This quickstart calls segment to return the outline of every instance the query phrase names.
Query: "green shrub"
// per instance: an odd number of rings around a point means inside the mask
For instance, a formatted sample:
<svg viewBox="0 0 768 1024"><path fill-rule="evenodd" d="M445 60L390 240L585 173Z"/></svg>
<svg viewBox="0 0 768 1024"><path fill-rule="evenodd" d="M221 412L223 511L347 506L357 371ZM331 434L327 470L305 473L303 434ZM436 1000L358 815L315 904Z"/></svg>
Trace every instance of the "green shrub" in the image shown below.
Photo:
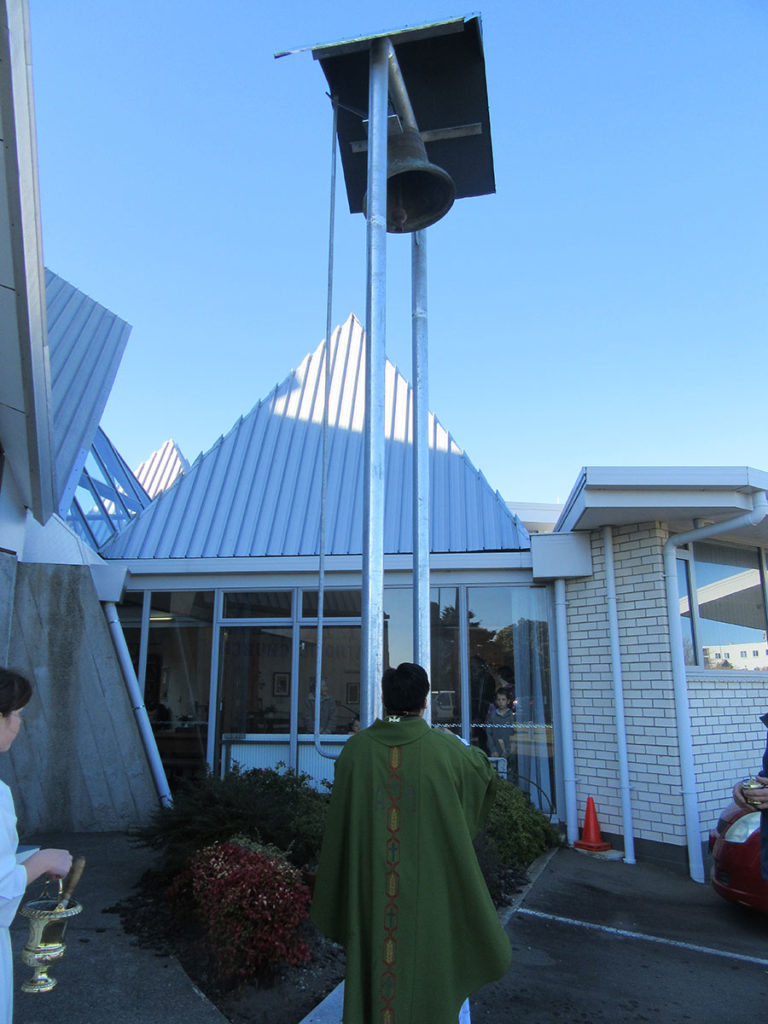
<svg viewBox="0 0 768 1024"><path fill-rule="evenodd" d="M302 881L300 872L280 856L234 842L213 844L195 853L169 893L186 902L189 892L193 908L204 929L206 950L220 983L227 986L254 980L268 980L279 963L298 964L310 958L300 930L310 904L310 891Z"/></svg>
<svg viewBox="0 0 768 1024"><path fill-rule="evenodd" d="M497 797L483 831L483 837L504 866L524 870L544 851L560 844L561 840L560 834L541 811L534 807L525 793L510 782L499 780Z"/></svg>
<svg viewBox="0 0 768 1024"><path fill-rule="evenodd" d="M158 809L149 824L135 832L137 842L163 851L165 871L172 874L181 870L194 852L237 835L279 849L296 867L304 867L312 863L318 855L327 811L328 794L318 792L309 785L309 776L286 769L242 769L237 765L223 778L210 773L185 783L176 794L172 807Z"/></svg>

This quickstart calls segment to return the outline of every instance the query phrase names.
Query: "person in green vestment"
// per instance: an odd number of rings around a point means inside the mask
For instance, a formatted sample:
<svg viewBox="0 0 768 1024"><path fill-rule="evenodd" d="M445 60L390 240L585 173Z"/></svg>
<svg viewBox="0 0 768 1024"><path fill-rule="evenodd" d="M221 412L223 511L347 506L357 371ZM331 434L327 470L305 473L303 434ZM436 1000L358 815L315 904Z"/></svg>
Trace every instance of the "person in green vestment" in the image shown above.
<svg viewBox="0 0 768 1024"><path fill-rule="evenodd" d="M418 665L404 663L385 672L381 683L385 716L347 740L338 760L315 884L311 916L318 927L347 951L343 1024L457 1024L462 1003L480 986L502 976L510 966L511 950L481 872L472 842L494 801L497 778L485 754L451 734L431 729L423 719L429 688L427 673Z"/></svg>

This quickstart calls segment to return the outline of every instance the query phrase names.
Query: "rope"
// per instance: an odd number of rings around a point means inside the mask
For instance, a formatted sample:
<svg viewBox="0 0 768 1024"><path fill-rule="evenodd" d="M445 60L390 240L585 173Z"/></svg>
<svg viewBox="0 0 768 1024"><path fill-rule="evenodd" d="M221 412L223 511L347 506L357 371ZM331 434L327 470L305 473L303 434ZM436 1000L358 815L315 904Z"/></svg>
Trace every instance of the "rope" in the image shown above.
<svg viewBox="0 0 768 1024"><path fill-rule="evenodd" d="M315 676L314 747L321 756L334 760L339 756L323 749L320 739L320 727L322 672L326 531L327 475L327 440L331 383L330 362L330 345L332 322L335 214L336 180L336 145L338 114L338 103L336 97L330 96L333 108L329 231L326 323L325 344L323 358L324 388L324 403L322 427L322 440L318 588L316 667Z"/></svg>

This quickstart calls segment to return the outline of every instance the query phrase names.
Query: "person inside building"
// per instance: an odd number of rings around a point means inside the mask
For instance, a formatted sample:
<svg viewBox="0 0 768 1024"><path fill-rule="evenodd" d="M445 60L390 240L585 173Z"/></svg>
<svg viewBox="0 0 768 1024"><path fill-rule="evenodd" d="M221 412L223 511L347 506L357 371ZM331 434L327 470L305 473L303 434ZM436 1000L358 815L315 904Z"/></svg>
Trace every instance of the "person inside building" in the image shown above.
<svg viewBox="0 0 768 1024"><path fill-rule="evenodd" d="M335 733L337 724L337 708L335 700L329 696L327 681L321 678L320 723L319 733ZM307 733L314 733L315 727L315 679L311 678L309 692L304 700L300 716L300 730Z"/></svg>
<svg viewBox="0 0 768 1024"><path fill-rule="evenodd" d="M756 775L755 780L762 788L751 788L744 790L744 780L736 783L733 789L733 798L735 803L742 808L752 807L761 811L761 872L764 879L768 882L768 741L767 743L762 760L762 770ZM768 729L768 713L761 716L761 721Z"/></svg>
<svg viewBox="0 0 768 1024"><path fill-rule="evenodd" d="M44 849L36 851L20 864L17 859L18 840L14 804L10 790L6 784L0 781L0 1024L11 1024L13 1007L13 964L9 929L27 885L44 875L58 879L68 873L72 864L72 858L68 850ZM21 727L22 711L32 695L32 685L23 675L0 667L0 752L8 752Z"/></svg>
<svg viewBox="0 0 768 1024"><path fill-rule="evenodd" d="M455 1024L469 1020L468 995L481 986L504 975L510 964L511 950L488 891L471 841L493 805L498 780L484 752L464 745L454 735L430 728L423 718L430 684L424 668L406 662L385 671L382 682L384 717L348 739L338 760L314 890L311 916L318 927L347 951L343 1022L350 1024L373 1021L401 1024Z"/></svg>
<svg viewBox="0 0 768 1024"><path fill-rule="evenodd" d="M512 728L514 721L514 712L511 706L509 691L501 686L496 693L493 707L490 711L487 718L487 739L489 756L506 758L511 754L513 737Z"/></svg>

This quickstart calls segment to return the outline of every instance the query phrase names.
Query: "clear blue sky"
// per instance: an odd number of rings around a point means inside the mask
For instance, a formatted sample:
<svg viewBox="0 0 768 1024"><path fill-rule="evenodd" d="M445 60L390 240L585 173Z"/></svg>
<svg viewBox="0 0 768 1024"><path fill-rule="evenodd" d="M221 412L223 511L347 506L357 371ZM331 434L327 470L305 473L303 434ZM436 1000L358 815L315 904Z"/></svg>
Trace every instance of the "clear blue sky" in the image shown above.
<svg viewBox="0 0 768 1024"><path fill-rule="evenodd" d="M762 0L487 0L482 13L497 194L459 202L429 233L430 407L505 499L549 502L566 497L582 465L751 465L768 470L765 361L768 302L768 5ZM318 344L325 334L331 115L323 73L309 53L274 60L275 51L474 13L441 2L285 0L272 4L250 0L133 0L130 4L88 0L30 0L45 264L134 325L103 425L133 467L171 436L189 459L206 450ZM365 314L365 227L362 215L350 216L339 188L334 323ZM389 237L388 356L410 378L410 240Z"/></svg>

